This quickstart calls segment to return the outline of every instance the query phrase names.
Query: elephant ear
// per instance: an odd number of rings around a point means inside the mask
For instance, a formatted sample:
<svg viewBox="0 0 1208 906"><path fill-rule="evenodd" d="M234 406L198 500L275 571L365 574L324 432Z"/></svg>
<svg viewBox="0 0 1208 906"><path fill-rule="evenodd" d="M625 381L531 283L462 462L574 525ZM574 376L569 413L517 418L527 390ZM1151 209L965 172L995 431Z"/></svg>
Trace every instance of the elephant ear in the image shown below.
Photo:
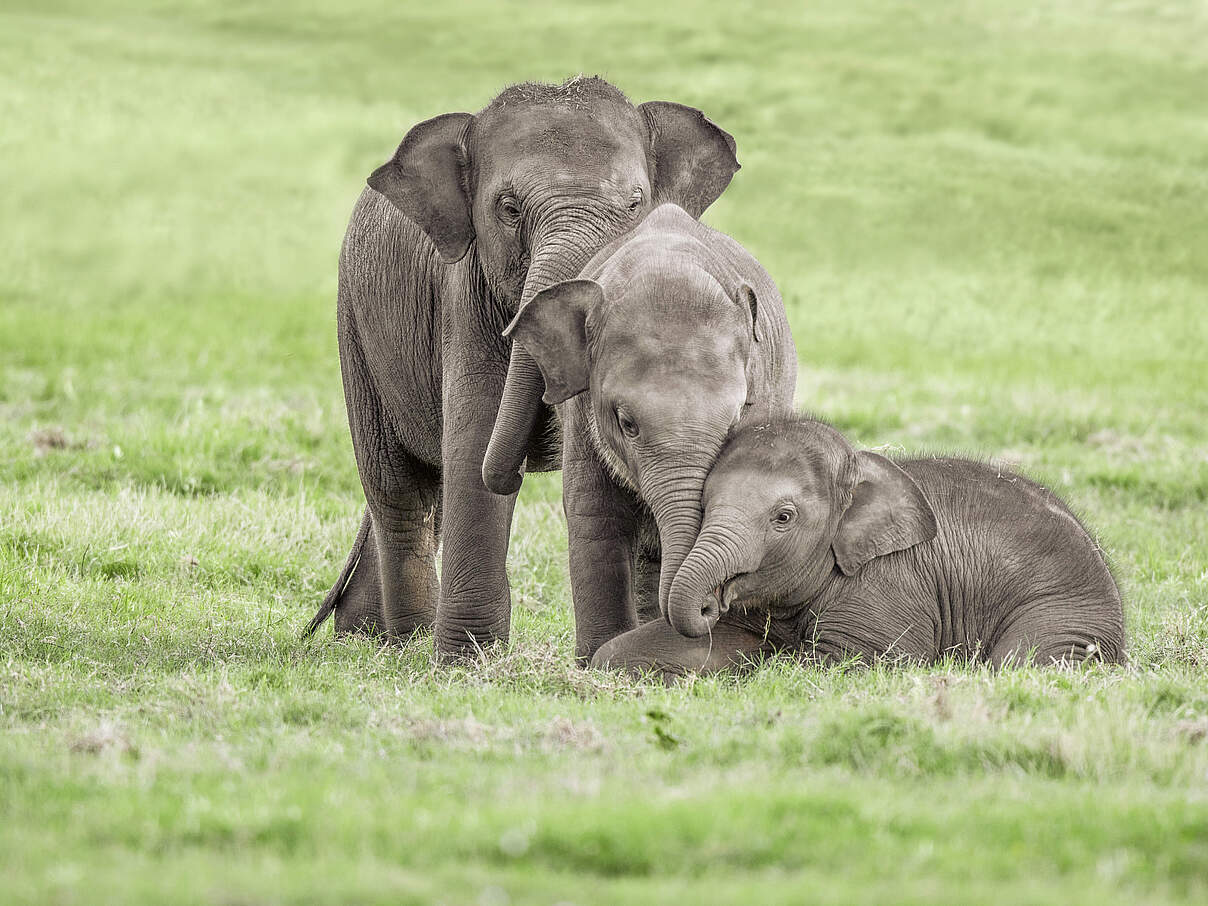
<svg viewBox="0 0 1208 906"><path fill-rule="evenodd" d="M752 339L756 343L760 342L759 333L757 324L758 318L758 300L754 290L748 283L742 282L736 292L736 300L739 305L749 309L751 317Z"/></svg>
<svg viewBox="0 0 1208 906"><path fill-rule="evenodd" d="M655 101L641 104L638 108L645 120L648 133L652 171L653 200L656 205L667 202L675 203L697 218L719 197L740 167L735 155L736 147L733 137L710 120L699 109L671 102Z"/></svg>
<svg viewBox="0 0 1208 906"><path fill-rule="evenodd" d="M603 301L603 290L599 284L590 280L572 280L557 284L536 294L531 301L520 310L503 332L526 350L537 363L545 382L544 402L551 405L560 403L588 389L589 375L586 328L586 319L589 312Z"/></svg>
<svg viewBox="0 0 1208 906"><path fill-rule="evenodd" d="M735 301L744 308L749 308L751 319L752 342L760 343L759 333L757 325L758 307L757 297L752 287L744 281L740 283L735 295ZM756 357L753 354L749 356L747 370L747 395L744 405L748 407L752 406L757 402L759 382L754 377L751 370Z"/></svg>
<svg viewBox="0 0 1208 906"><path fill-rule="evenodd" d="M368 176L368 185L383 195L419 227L433 243L446 263L454 263L465 255L474 236L465 176L466 168L465 133L474 116L467 113L448 113L419 123L408 132L391 159Z"/></svg>
<svg viewBox="0 0 1208 906"><path fill-rule="evenodd" d="M852 576L873 559L932 540L936 536L937 526L934 511L922 491L910 476L898 466L883 456L867 451L855 453L855 481L851 503L841 519L832 546L837 564L845 575Z"/></svg>

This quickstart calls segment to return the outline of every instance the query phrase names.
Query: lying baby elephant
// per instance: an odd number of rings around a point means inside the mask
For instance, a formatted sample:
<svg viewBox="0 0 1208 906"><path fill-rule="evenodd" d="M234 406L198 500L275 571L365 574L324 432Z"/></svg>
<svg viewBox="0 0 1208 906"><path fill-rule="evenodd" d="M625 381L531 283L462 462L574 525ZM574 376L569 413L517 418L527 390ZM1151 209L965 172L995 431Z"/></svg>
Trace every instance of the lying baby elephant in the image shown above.
<svg viewBox="0 0 1208 906"><path fill-rule="evenodd" d="M705 516L700 536L675 577L668 603L669 623L648 624L615 639L599 651L593 664L668 674L715 671L780 648L810 651L828 661L895 657L931 663L948 654L999 665L1031 661L1039 664L1095 658L1112 664L1124 661L1122 605L1118 589L1095 541L1059 497L1024 478L982 463L952 457L893 461L870 451L855 452L840 433L819 421L802 419L743 428L730 440L709 475L704 494Z"/></svg>

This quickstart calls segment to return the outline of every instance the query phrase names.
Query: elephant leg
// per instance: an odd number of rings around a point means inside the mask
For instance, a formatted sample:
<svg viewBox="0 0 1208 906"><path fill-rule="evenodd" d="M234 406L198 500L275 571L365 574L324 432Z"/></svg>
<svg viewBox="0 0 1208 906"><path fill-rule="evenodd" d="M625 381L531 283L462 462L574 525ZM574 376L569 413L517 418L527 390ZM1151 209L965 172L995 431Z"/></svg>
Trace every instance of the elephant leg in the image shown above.
<svg viewBox="0 0 1208 906"><path fill-rule="evenodd" d="M355 324L350 317L340 319L341 364L353 446L371 520L368 537L362 545L360 559L336 608L337 630L362 628L375 621L391 638L402 640L434 622L439 595L435 558L437 546L436 513L441 484L438 472L409 452L392 423L368 367Z"/></svg>
<svg viewBox="0 0 1208 906"><path fill-rule="evenodd" d="M656 556L640 551L634 557L633 574L633 591L639 625L662 618L659 602L659 587L661 571L661 560Z"/></svg>
<svg viewBox="0 0 1208 906"><path fill-rule="evenodd" d="M510 630L510 590L506 575L506 553L516 495L502 497L489 492L482 483L480 462L447 464L445 469L441 601L436 630L436 651L442 659L476 658L478 650L508 641Z"/></svg>
<svg viewBox="0 0 1208 906"><path fill-rule="evenodd" d="M568 530L569 569L575 618L577 661L586 666L601 644L637 626L637 614L633 598L637 526L633 502L611 478L597 460L583 449L583 438L567 436L564 440L563 501ZM657 587L654 604L657 610Z"/></svg>
<svg viewBox="0 0 1208 906"><path fill-rule="evenodd" d="M436 515L440 483L432 471L413 461L399 480L401 487L390 500L370 500L383 622L388 635L395 640L404 641L416 631L431 627L436 619L440 590L436 567L437 538Z"/></svg>
<svg viewBox="0 0 1208 906"><path fill-rule="evenodd" d="M724 616L714 627L711 634L698 638L688 638L681 635L664 621L652 621L614 638L600 647L592 658L591 667L617 670L636 676L653 676L669 682L689 674L706 674L727 670L739 670L748 668L776 649L763 636L746 627L727 622Z"/></svg>
<svg viewBox="0 0 1208 906"><path fill-rule="evenodd" d="M1109 663L1120 663L1124 661L1120 648L1113 640L1119 636L1113 632L1094 629L1090 624L1078 625L1070 616L1071 603L1063 599L1052 606L1028 609L1001 631L997 640L987 651L987 659L996 668L1027 665L1049 666L1066 663L1076 664L1088 660L1099 660Z"/></svg>
<svg viewBox="0 0 1208 906"><path fill-rule="evenodd" d="M502 342L496 334L476 338L466 327L475 314L459 320L446 311L446 344L443 362L443 493L440 513L442 548L441 596L435 634L436 653L443 660L471 659L488 646L508 641L510 630L510 592L506 572L506 556L516 495L499 496L489 491L482 481L483 460L503 391L507 357L505 348L491 348L490 341Z"/></svg>

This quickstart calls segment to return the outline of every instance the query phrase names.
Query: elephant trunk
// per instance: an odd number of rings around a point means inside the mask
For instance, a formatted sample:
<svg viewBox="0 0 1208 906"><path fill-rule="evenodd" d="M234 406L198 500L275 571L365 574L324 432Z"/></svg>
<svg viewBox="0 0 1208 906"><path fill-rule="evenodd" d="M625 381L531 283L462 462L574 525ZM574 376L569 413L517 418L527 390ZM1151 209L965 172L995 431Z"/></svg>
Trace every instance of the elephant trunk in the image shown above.
<svg viewBox="0 0 1208 906"><path fill-rule="evenodd" d="M495 494L507 496L519 491L523 478L521 468L525 459L528 442L535 428L540 411L540 398L543 392L544 380L534 359L518 344L513 343L502 399L484 457L482 476L485 486Z"/></svg>
<svg viewBox="0 0 1208 906"><path fill-rule="evenodd" d="M537 363L522 346L513 342L506 380L497 416L484 458L482 476L485 486L494 493L506 496L518 492L523 479L522 469L531 437L540 414L545 384ZM540 292L562 282L576 278L597 249L603 244L604 237L601 231L577 223L544 230L544 237L533 244L533 253L521 298L521 310Z"/></svg>
<svg viewBox="0 0 1208 906"><path fill-rule="evenodd" d="M750 542L741 537L741 523L738 519L728 520L724 516L717 516L711 511L709 519L675 576L670 591L667 614L670 623L682 636L699 637L709 632L725 607L722 598L722 588L725 582L737 575L751 570Z"/></svg>
<svg viewBox="0 0 1208 906"><path fill-rule="evenodd" d="M668 605L674 578L692 549L701 525L702 514L701 501L708 465L706 461L697 467L679 465L674 476L657 474L642 483L642 494L651 507L658 527L661 550L659 604L664 617L669 617Z"/></svg>

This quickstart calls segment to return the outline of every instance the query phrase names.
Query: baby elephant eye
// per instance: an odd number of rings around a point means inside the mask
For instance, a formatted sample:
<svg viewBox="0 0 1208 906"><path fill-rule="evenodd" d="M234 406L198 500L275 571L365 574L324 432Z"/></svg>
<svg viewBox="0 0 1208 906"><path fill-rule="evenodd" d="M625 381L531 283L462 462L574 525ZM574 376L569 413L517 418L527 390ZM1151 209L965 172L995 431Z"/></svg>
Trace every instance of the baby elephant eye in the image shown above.
<svg viewBox="0 0 1208 906"><path fill-rule="evenodd" d="M637 210L642 203L644 196L643 191L641 187L635 187L628 205L628 211L631 213Z"/></svg>
<svg viewBox="0 0 1208 906"><path fill-rule="evenodd" d="M505 224L514 225L520 220L521 212L518 201L512 195L501 195L497 202L497 209L499 217Z"/></svg>
<svg viewBox="0 0 1208 906"><path fill-rule="evenodd" d="M629 438L633 438L637 436L639 432L637 424L622 410L618 409L616 413L617 422L620 429L625 436Z"/></svg>
<svg viewBox="0 0 1208 906"><path fill-rule="evenodd" d="M783 507L775 512L772 520L777 526L782 527L790 524L796 519L796 510L790 507Z"/></svg>

